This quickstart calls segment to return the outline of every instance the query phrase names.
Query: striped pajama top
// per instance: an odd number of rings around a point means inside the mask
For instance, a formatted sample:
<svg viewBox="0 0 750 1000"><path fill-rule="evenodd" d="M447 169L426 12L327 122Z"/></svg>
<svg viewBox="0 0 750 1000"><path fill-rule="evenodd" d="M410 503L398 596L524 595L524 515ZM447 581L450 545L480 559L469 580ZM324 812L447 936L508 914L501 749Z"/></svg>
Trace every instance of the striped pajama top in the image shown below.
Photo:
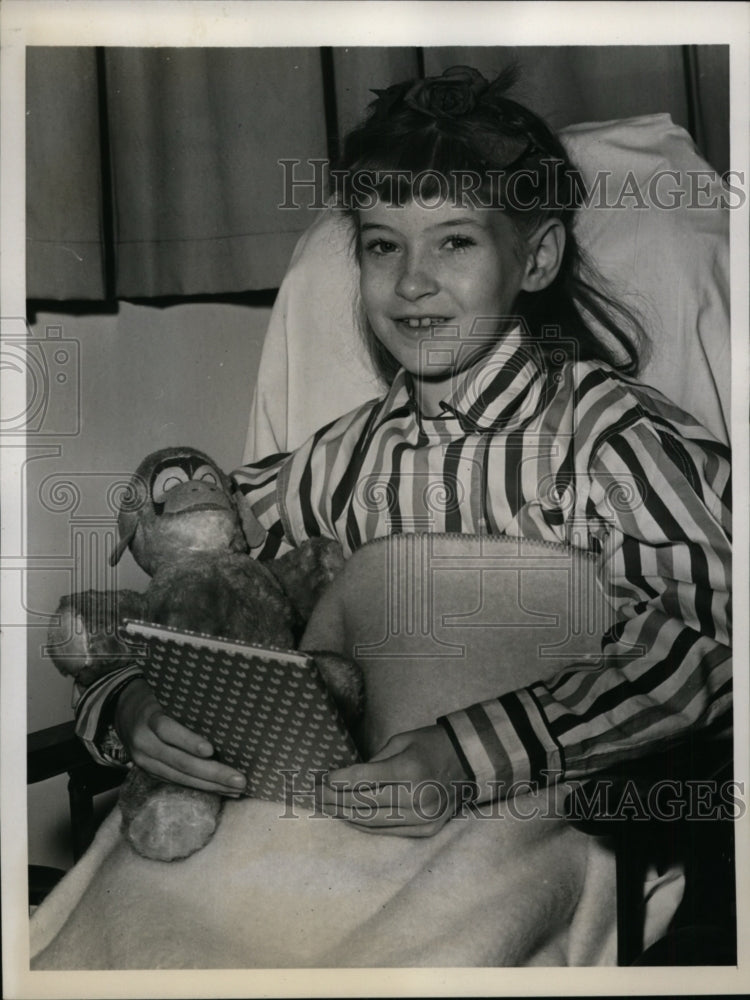
<svg viewBox="0 0 750 1000"><path fill-rule="evenodd" d="M424 418L416 405L412 377L402 369L385 395L328 424L292 454L275 455L236 471L233 477L268 534L253 554L268 559L312 537L338 538L347 554L375 538L406 531L500 533L571 545L599 552L599 578L614 611L615 625L604 635L599 663L570 664L554 678L450 714L441 719L470 776L483 787L492 782L545 781L550 775L579 778L679 738L695 727L713 731L731 725L730 580L730 452L703 427L657 392L600 363L545 356L510 336L449 384L439 418ZM116 677L86 692L79 707L79 733L85 728L91 744L100 706Z"/></svg>

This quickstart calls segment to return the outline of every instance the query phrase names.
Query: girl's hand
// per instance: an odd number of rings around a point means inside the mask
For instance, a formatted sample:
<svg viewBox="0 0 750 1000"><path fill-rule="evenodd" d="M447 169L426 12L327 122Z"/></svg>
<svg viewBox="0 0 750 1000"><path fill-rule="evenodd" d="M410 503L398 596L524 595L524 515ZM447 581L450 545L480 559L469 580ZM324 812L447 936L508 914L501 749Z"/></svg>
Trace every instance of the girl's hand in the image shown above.
<svg viewBox="0 0 750 1000"><path fill-rule="evenodd" d="M455 812L460 796L469 790L469 782L448 735L442 727L434 725L393 736L369 762L329 772L316 790L318 803L326 814L344 819L366 832L425 838L436 834Z"/></svg>
<svg viewBox="0 0 750 1000"><path fill-rule="evenodd" d="M211 744L164 713L151 688L144 679L136 679L127 685L118 697L115 715L115 727L133 762L144 770L158 778L198 789L236 797L245 787L246 779L241 773L210 758L213 753Z"/></svg>

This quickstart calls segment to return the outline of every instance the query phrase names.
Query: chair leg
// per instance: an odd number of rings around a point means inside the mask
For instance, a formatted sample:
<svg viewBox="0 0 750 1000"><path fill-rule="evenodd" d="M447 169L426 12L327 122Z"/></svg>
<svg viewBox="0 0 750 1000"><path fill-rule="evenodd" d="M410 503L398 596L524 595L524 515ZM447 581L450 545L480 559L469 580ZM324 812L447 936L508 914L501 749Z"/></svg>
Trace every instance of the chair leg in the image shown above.
<svg viewBox="0 0 750 1000"><path fill-rule="evenodd" d="M74 861L78 861L93 840L94 830L93 794L87 781L74 773L70 775L68 785L71 819L71 829Z"/></svg>

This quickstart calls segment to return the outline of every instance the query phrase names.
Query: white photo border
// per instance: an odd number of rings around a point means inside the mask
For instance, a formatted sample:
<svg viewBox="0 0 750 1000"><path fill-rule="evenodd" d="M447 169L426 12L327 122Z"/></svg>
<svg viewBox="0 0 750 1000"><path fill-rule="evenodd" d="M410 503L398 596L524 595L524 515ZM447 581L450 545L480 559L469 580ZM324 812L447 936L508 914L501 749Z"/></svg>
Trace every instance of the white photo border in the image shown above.
<svg viewBox="0 0 750 1000"><path fill-rule="evenodd" d="M0 200L0 323L25 316L25 184L24 131L25 47L35 45L201 46L346 45L461 45L580 45L727 44L730 48L731 94L731 164L734 170L749 170L750 10L744 3L708 3L364 2L205 2L182 0L3 0L1 11ZM565 995L744 993L750 991L750 954L742 946L750 926L750 815L738 822L736 843L739 968L523 969L269 970L156 971L103 973L29 972L28 922L26 916L26 791L24 766L26 702L24 629L11 627L3 635L3 668L0 680L2 859L2 908L4 997L147 997ZM748 788L750 740L748 727L750 619L748 499L750 495L748 413L750 373L748 362L748 200L731 217L731 284L733 389L732 410L736 512L734 577L736 614L735 637L735 777ZM7 544L24 529L17 483L26 457L22 444L0 441L4 558L0 563L2 576L17 570ZM12 588L1 586L2 621L21 621ZM5 413L23 411L17 399L4 399Z"/></svg>

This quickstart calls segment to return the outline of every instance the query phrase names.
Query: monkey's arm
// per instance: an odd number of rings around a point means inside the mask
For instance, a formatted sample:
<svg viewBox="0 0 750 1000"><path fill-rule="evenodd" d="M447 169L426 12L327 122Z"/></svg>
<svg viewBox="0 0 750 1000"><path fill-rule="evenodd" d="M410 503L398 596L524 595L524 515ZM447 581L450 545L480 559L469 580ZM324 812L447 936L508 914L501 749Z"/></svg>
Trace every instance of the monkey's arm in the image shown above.
<svg viewBox="0 0 750 1000"><path fill-rule="evenodd" d="M48 632L48 645L46 651L59 671L65 675L74 677L80 687L85 688L100 678L122 668L134 660L135 654L133 647L125 637L122 624L126 618L139 618L143 617L144 595L131 590L109 591L89 590L66 595L61 599Z"/></svg>

